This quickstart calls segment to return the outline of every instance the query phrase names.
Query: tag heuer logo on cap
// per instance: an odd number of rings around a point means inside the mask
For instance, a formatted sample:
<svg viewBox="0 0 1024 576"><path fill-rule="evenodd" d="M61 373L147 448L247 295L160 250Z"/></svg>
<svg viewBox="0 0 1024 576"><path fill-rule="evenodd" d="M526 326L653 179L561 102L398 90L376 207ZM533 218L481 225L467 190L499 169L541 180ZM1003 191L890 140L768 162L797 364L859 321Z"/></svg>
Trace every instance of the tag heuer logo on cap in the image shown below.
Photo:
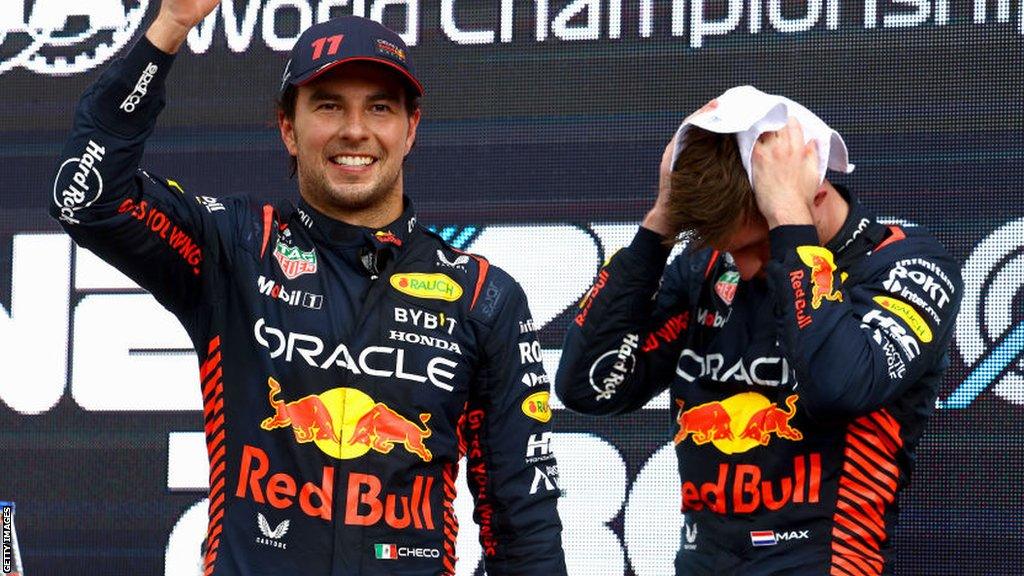
<svg viewBox="0 0 1024 576"><path fill-rule="evenodd" d="M314 250L307 251L303 251L295 247L278 242L274 251L274 255L280 266L285 276L289 279L294 279L304 274L315 274L317 271L317 258Z"/></svg>

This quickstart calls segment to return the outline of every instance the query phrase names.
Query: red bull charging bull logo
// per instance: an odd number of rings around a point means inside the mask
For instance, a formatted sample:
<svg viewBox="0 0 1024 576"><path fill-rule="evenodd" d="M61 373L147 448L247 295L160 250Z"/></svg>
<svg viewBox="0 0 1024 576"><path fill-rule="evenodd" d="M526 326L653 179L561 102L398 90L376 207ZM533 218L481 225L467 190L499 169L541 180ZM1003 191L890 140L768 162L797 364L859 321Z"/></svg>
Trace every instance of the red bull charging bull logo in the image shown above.
<svg viewBox="0 0 1024 576"><path fill-rule="evenodd" d="M407 451L416 455L426 462L432 461L432 453L426 448L423 440L431 435L431 430L425 426L430 417L430 413L423 413L419 416L424 428L420 428L394 411L384 403L377 402L372 409L361 417L357 423L355 431L348 442L349 445L364 445L384 454L390 453L396 443L403 444Z"/></svg>
<svg viewBox="0 0 1024 576"><path fill-rule="evenodd" d="M680 428L674 438L674 443L678 444L690 437L696 445L711 443L723 453L732 454L745 452L757 446L767 446L773 436L793 441L803 440L802 433L788 424L796 414L797 395L789 395L785 401L786 409L781 408L759 393L745 392L720 401L709 402L685 410L683 400L676 400L679 409L676 421Z"/></svg>
<svg viewBox="0 0 1024 576"><path fill-rule="evenodd" d="M812 289L811 300L812 309L819 309L822 300L842 302L842 293L835 289L836 268L832 253L828 250L819 246L799 246L797 250L798 255L803 263L812 271L810 281Z"/></svg>
<svg viewBox="0 0 1024 576"><path fill-rule="evenodd" d="M337 459L351 459L363 456L371 449L383 454L390 454L396 445L402 445L406 451L427 462L432 461L432 453L423 442L433 434L427 423L432 415L423 412L418 416L422 427L407 419L382 402L376 402L364 392L350 388L334 388L317 395L309 395L291 402L278 399L282 387L273 377L268 379L270 405L274 410L273 415L263 420L259 426L266 431L290 427L299 443L313 442L325 453Z"/></svg>
<svg viewBox="0 0 1024 576"><path fill-rule="evenodd" d="M333 426L333 422L326 406L318 395L310 395L295 401L287 403L276 398L281 390L280 385L272 376L268 381L270 392L270 404L275 410L274 415L263 420L261 424L261 429L268 430L292 426L297 442L306 443L316 440L322 440L338 442L339 438Z"/></svg>

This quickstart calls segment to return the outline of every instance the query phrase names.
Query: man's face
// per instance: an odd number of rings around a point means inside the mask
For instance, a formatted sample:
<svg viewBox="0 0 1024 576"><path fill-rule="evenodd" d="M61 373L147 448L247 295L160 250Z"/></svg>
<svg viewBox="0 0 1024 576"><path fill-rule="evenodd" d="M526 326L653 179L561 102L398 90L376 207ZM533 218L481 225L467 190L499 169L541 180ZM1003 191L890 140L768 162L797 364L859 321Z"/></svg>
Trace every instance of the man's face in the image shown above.
<svg viewBox="0 0 1024 576"><path fill-rule="evenodd" d="M767 222L758 214L756 217L747 219L736 229L723 246L716 246L715 248L731 254L742 279L745 280L764 275L765 267L770 258L769 229Z"/></svg>
<svg viewBox="0 0 1024 576"><path fill-rule="evenodd" d="M296 157L300 192L309 203L329 214L370 209L402 195L402 163L414 142L420 114L418 109L410 115L406 110L404 84L396 73L379 64L358 61L341 65L314 81L298 88L294 118L278 115L282 138L290 154Z"/></svg>

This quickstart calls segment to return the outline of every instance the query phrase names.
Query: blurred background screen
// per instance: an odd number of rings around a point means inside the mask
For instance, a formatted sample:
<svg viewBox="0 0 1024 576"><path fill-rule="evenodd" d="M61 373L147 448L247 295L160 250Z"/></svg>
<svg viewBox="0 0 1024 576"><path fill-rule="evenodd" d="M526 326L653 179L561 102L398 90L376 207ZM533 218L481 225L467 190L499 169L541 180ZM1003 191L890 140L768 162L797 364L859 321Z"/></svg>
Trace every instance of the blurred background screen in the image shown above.
<svg viewBox="0 0 1024 576"><path fill-rule="evenodd" d="M996 575L1024 573L1024 361L1024 166L1024 6L1017 0L404 0L226 0L189 38L170 75L167 104L142 165L200 195L252 194L274 199L298 194L275 124L274 99L288 50L304 27L330 16L355 13L381 20L405 37L426 88L419 139L406 164L406 187L423 221L460 248L483 254L518 278L528 293L549 374L553 375L567 323L603 260L628 242L654 197L660 153L682 118L731 86L746 84L796 99L843 133L857 171L836 177L881 217L928 228L962 264L966 289L938 407L919 448L914 481L902 496L898 575ZM22 561L29 574L199 574L199 545L206 527L206 458L196 364L186 334L149 295L72 243L45 214L57 161L78 96L112 60L123 54L156 13L159 0L4 0L0 22L0 500L15 501ZM554 404L566 549L572 573L665 576L680 540L679 496L669 403L664 396L634 414L614 420L581 417ZM476 533L465 494L461 494L460 575L482 571Z"/></svg>

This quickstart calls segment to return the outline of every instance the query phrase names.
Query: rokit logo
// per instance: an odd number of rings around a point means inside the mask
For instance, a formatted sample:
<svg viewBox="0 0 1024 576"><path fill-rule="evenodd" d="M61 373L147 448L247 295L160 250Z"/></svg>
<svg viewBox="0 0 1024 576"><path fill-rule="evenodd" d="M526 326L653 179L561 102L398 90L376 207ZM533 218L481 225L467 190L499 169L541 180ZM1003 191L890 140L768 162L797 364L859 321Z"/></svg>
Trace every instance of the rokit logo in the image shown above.
<svg viewBox="0 0 1024 576"><path fill-rule="evenodd" d="M20 66L38 74L53 75L68 75L88 71L108 61L132 40L147 10L150 0L90 0L86 2L75 0L16 0L5 3L0 13L0 74Z"/></svg>
<svg viewBox="0 0 1024 576"><path fill-rule="evenodd" d="M909 294L908 289L916 285L927 297L934 306L940 309L944 308L950 301L950 296L954 290L953 283L941 269L933 263L923 259L915 258L898 261L890 271L883 285L887 290L902 296Z"/></svg>
<svg viewBox="0 0 1024 576"><path fill-rule="evenodd" d="M1020 303L1024 279L1024 217L1007 223L993 232L979 244L964 265L962 272L964 283L961 305L955 328L955 347L969 371L968 375L949 396L939 403L941 408L966 408L982 393L989 390L1009 403L1024 407L1024 373L1021 362L1024 345L1024 318L1021 313Z"/></svg>
<svg viewBox="0 0 1024 576"><path fill-rule="evenodd" d="M542 361L542 354L540 345L538 341L534 340L529 342L519 342L520 364L524 365L533 364L540 364Z"/></svg>

